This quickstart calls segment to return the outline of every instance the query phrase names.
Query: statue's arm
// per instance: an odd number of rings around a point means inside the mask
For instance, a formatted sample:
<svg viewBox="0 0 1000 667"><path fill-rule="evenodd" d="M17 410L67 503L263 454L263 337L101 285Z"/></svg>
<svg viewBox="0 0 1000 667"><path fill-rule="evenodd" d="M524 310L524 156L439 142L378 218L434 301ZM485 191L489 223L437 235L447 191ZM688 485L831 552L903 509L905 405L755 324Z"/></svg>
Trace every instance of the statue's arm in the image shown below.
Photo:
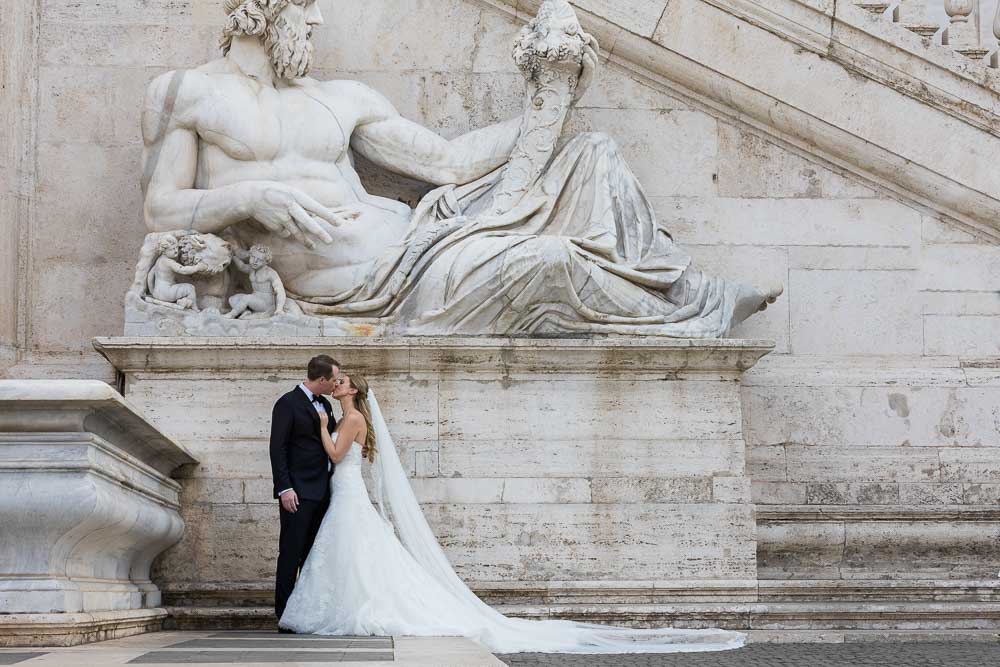
<svg viewBox="0 0 1000 667"><path fill-rule="evenodd" d="M144 213L150 231L159 232L187 229L203 232L218 232L231 224L248 218L246 183L205 190L194 188L198 154L198 136L189 119L191 98L196 96L197 74L191 73L178 84L176 78L182 74L172 72L158 77L148 86L142 120L142 132L144 141L143 162L143 184L145 188Z"/></svg>
<svg viewBox="0 0 1000 667"><path fill-rule="evenodd" d="M246 274L251 273L252 269L248 264L244 262L233 252L231 259L232 264L236 266L238 270Z"/></svg>
<svg viewBox="0 0 1000 667"><path fill-rule="evenodd" d="M153 266L149 271L146 278L146 283L147 291L151 294L153 293L155 288L156 275L156 265L155 262Z"/></svg>
<svg viewBox="0 0 1000 667"><path fill-rule="evenodd" d="M199 265L189 266L178 265L174 269L174 273L180 275L193 275L203 270L204 268L200 263Z"/></svg>
<svg viewBox="0 0 1000 667"><path fill-rule="evenodd" d="M400 116L390 102L374 91L366 88L363 96L367 112L352 134L351 145L353 149L373 162L394 172L437 185L467 183L485 175L507 162L520 134L521 117L470 132L451 140L447 140L434 132Z"/></svg>
<svg viewBox="0 0 1000 667"><path fill-rule="evenodd" d="M287 295L282 282L276 271L271 270L271 284L275 297L275 314L283 314L285 309L287 299Z"/></svg>

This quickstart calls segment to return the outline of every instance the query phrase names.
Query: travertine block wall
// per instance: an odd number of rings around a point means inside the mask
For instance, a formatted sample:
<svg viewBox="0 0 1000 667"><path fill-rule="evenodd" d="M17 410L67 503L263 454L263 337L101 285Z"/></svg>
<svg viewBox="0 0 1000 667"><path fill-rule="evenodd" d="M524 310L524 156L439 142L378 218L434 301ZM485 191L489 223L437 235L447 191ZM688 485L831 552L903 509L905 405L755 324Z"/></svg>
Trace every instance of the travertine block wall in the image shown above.
<svg viewBox="0 0 1000 667"><path fill-rule="evenodd" d="M733 335L774 339L778 349L751 373L743 393L750 467L762 528L761 573L773 579L905 576L974 579L995 575L1000 446L997 358L1000 354L1000 251L923 208L734 120L739 109L721 113L678 90L670 90L609 64L570 119L570 131L599 130L616 137L667 227L704 268L730 276L782 281L786 296ZM122 332L122 302L143 233L138 181L140 100L147 80L170 68L195 66L214 56L221 11L217 0L122 0L114 4L15 0L14 21L0 24L5 69L26 84L0 101L5 118L27 119L29 132L11 133L11 122L0 126L3 150L22 150L18 191L4 164L0 224L0 351L14 339L13 295L21 289L22 363L10 372L21 376L74 375L112 379L110 367L90 351L90 338ZM316 77L354 77L377 87L407 116L451 135L517 114L522 106L520 78L509 59L510 41L518 27L500 10L475 0L374 0L365 3L320 1L328 23L316 31ZM623 29L646 34L669 6L664 0L621 3L581 0L576 4L617 22ZM247 506L233 526L248 526L259 484L192 485L187 488L193 502L222 495ZM414 202L426 188L361 166L374 190ZM920 154L948 149L949 132L929 127ZM973 181L992 167L970 159L954 178ZM905 108L870 116L875 124L905 123ZM419 481L429 498L463 486ZM239 443L222 438L212 444L239 457ZM451 462L455 473L490 454ZM580 490L576 482L544 493L572 495ZM835 95L823 76L815 76L817 92ZM19 255L11 240L19 229L26 242ZM17 288L10 272L19 258L22 267ZM686 37L711 43L712 35L692 34Z"/></svg>
<svg viewBox="0 0 1000 667"><path fill-rule="evenodd" d="M344 356L371 381L428 520L462 578L508 598L524 584L548 589L551 598L578 596L585 587L614 588L622 595L650 598L659 587L689 598L721 596L735 602L752 596L756 587L756 533L746 461L739 377L768 348L711 344L692 350L684 342L645 348L640 341L554 341L532 345L522 341L432 339L411 348L404 340L352 341ZM105 339L104 348L126 376L126 398L187 447L201 464L183 472L182 511L187 527L183 540L157 563L157 578L172 604L195 605L211 599L228 607L266 598L276 558L278 524L267 451L271 406L276 396L296 387L299 361L323 348L324 342L287 339L269 345L229 342L206 353L203 340L189 350L166 339Z"/></svg>

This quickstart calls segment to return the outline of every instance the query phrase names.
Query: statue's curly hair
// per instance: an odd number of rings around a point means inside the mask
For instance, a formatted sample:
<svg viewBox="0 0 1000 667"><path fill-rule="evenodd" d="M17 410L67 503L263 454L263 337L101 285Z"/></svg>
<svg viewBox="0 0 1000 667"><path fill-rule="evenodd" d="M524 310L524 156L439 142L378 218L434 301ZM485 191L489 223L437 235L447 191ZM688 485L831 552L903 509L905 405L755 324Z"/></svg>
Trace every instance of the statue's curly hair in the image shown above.
<svg viewBox="0 0 1000 667"><path fill-rule="evenodd" d="M249 254L256 255L269 264L273 260L272 252L269 246L258 244L250 247Z"/></svg>
<svg viewBox="0 0 1000 667"><path fill-rule="evenodd" d="M220 47L224 55L229 53L233 37L237 35L260 36L264 34L270 24L278 15L293 0L224 0L224 8L227 14L227 18L220 41Z"/></svg>
<svg viewBox="0 0 1000 667"><path fill-rule="evenodd" d="M178 239L172 235L167 234L160 237L157 241L157 250L159 254L163 254L171 248L180 246L179 245Z"/></svg>

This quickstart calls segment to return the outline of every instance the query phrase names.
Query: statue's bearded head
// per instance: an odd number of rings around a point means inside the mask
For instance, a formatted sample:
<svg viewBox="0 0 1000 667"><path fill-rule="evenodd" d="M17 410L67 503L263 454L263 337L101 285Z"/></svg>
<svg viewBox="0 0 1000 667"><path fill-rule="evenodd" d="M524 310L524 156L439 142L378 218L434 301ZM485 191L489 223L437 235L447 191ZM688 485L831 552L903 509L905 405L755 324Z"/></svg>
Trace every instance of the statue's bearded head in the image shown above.
<svg viewBox="0 0 1000 667"><path fill-rule="evenodd" d="M228 16L221 40L222 53L228 53L234 37L240 35L259 37L268 53L276 76L287 80L304 77L310 69L313 51L313 46L310 40L313 27L322 23L322 17L315 0L225 0L225 8Z"/></svg>

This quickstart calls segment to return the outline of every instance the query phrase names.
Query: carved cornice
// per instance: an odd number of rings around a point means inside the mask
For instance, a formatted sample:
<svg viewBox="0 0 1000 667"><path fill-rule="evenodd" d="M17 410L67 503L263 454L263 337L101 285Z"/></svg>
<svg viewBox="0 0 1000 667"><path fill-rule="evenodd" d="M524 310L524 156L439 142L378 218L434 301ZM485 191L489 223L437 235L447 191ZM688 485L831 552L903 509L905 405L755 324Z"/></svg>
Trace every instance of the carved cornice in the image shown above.
<svg viewBox="0 0 1000 667"><path fill-rule="evenodd" d="M1000 74L945 48L926 46L919 37L845 2L827 3L805 0L673 0L656 25L638 35L588 10L577 10L585 30L597 36L608 59L675 96L679 96L713 114L751 126L797 152L845 170L902 199L927 208L986 239L1000 243L1000 174L989 157L1000 152ZM840 84L849 86L838 105L823 102L824 95L807 94L823 88L812 65L839 64ZM480 0L523 21L529 19L540 4L537 0ZM782 61L781 76L761 76L782 43L796 45L795 53ZM733 57L717 45L727 45L734 53L751 42L758 57ZM925 113L918 118L907 111L916 100Z"/></svg>
<svg viewBox="0 0 1000 667"><path fill-rule="evenodd" d="M180 373L217 377L231 373L239 375L249 370L288 373L297 378L304 360L311 355L330 352L351 360L351 366L372 375L405 373L416 376L422 373L503 376L513 373L530 374L593 374L595 367L606 373L668 375L707 373L737 375L750 368L775 347L771 341L728 339L688 340L647 337L561 338L535 339L491 337L405 337L383 338L351 337L302 338L121 338L95 338L93 346L123 374Z"/></svg>

